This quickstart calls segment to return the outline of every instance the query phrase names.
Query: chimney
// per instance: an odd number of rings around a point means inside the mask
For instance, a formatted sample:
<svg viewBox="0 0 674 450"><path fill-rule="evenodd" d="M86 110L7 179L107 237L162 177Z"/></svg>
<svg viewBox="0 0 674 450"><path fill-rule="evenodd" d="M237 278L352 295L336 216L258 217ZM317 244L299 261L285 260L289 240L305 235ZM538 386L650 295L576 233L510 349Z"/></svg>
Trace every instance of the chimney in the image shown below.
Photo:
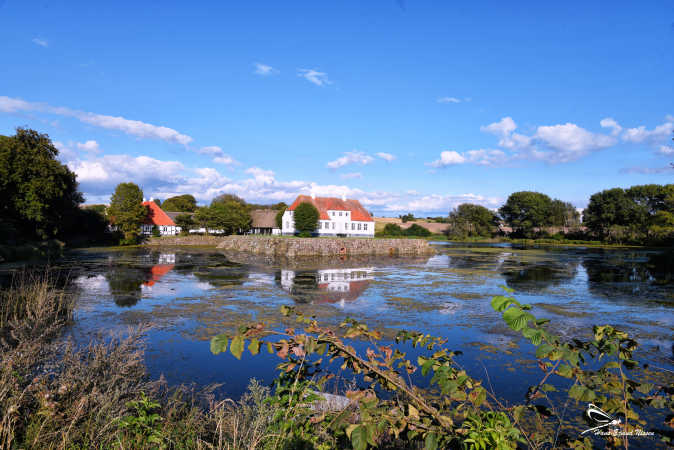
<svg viewBox="0 0 674 450"><path fill-rule="evenodd" d="M346 201L346 195L343 194L341 198L343 200L341 201Z"/></svg>
<svg viewBox="0 0 674 450"><path fill-rule="evenodd" d="M312 190L311 194L311 198L314 199L316 198L315 194Z"/></svg>

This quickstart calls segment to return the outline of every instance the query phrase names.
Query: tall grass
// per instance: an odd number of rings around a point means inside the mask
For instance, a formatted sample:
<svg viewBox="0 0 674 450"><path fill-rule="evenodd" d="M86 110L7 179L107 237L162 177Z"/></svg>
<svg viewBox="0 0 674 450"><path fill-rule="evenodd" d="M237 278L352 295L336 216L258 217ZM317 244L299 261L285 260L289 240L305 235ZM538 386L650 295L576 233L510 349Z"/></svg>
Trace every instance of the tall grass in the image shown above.
<svg viewBox="0 0 674 450"><path fill-rule="evenodd" d="M268 405L269 389L252 381L248 392L238 401L217 399L210 389L195 391L183 387L169 388L163 379L150 380L145 370L143 337L148 327L133 328L122 336L101 337L82 349L57 337L72 318L74 302L70 295L56 287L56 278L47 272L39 275L23 274L15 278L10 287L0 292L0 449L27 448L33 449L138 448L214 449L251 450L268 446L276 410Z"/></svg>

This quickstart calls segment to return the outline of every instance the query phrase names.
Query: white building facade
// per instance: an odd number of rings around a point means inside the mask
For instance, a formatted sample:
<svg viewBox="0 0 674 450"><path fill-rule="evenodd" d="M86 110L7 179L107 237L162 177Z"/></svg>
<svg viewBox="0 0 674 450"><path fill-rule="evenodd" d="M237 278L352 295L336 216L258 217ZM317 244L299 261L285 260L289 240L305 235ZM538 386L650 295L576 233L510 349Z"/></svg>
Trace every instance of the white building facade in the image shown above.
<svg viewBox="0 0 674 450"><path fill-rule="evenodd" d="M375 222L368 212L362 206L358 200L300 195L284 213L282 219L282 235L292 235L296 234L294 215L295 209L302 203L310 203L318 209L319 215L318 227L313 234L319 236L374 237L375 229Z"/></svg>

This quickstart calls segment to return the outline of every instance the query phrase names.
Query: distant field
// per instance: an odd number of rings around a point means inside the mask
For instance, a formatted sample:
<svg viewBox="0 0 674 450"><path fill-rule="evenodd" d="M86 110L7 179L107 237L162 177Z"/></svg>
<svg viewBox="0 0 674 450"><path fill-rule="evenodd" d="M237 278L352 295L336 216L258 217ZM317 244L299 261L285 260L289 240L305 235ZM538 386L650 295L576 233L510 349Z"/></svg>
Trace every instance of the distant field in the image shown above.
<svg viewBox="0 0 674 450"><path fill-rule="evenodd" d="M399 225L403 229L409 228L412 224L416 224L421 226L427 229L433 233L438 234L442 233L448 226L448 224L441 223L429 222L425 220L418 220L411 222L402 223L402 219L398 218L375 217L375 231L377 232L382 231L387 223L391 223Z"/></svg>

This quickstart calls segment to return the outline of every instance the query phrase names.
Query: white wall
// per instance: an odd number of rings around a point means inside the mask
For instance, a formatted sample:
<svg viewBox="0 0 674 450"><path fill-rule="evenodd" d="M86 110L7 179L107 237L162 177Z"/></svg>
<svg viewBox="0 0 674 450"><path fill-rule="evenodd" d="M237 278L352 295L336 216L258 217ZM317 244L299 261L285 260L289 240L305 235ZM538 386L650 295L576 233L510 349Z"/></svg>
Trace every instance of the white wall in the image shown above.
<svg viewBox="0 0 674 450"><path fill-rule="evenodd" d="M374 221L370 222L358 221L352 221L350 211L338 211L330 210L326 212L331 220L319 220L319 226L316 232L321 236L333 236L339 234L345 234L348 236L374 237L374 231L375 225ZM282 222L282 233L286 235L295 234L293 211L286 210L283 215Z"/></svg>

